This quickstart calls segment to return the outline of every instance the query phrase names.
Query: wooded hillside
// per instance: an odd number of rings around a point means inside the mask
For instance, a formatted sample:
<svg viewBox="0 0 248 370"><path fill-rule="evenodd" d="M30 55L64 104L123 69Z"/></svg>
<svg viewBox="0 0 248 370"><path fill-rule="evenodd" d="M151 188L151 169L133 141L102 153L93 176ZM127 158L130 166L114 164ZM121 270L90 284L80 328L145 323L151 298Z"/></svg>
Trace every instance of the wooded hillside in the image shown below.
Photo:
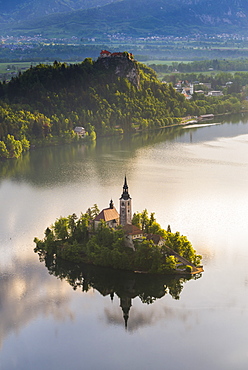
<svg viewBox="0 0 248 370"><path fill-rule="evenodd" d="M41 65L31 68L8 83L0 84L0 138L1 142L0 155L4 157L17 157L13 147L13 140L28 140L32 145L41 142L56 143L57 137L63 141L71 141L75 136L73 129L77 126L83 126L93 139L96 135L109 135L132 132L138 129L159 128L180 121L180 117L187 115L195 115L218 112L223 113L231 109L230 104L218 111L218 103L220 99L227 101L229 96L213 99L208 101L188 100L181 94L176 92L172 85L159 82L154 71L148 67L135 61L130 53L114 53L111 58L99 58L96 62L89 58L85 59L82 63L71 65L56 62L52 65ZM236 98L234 103L238 103L238 99ZM236 105L236 111L240 108Z"/></svg>

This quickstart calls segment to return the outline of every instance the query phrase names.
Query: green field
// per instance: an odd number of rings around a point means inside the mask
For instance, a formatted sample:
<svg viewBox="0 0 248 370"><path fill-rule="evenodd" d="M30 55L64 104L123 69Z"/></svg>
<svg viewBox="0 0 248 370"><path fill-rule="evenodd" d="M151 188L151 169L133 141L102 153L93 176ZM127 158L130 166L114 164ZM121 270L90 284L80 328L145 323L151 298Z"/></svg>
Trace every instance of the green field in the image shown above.
<svg viewBox="0 0 248 370"><path fill-rule="evenodd" d="M185 60L181 61L182 60L178 61L179 60L175 61L166 60L160 60L156 59L158 60L149 60L142 62L143 64L150 65L154 64L159 65L170 65L175 62L176 63L180 62L181 63L191 63L192 61Z"/></svg>
<svg viewBox="0 0 248 370"><path fill-rule="evenodd" d="M8 82L13 77L17 76L20 73L18 72L23 72L26 70L31 66L31 62L10 62L8 63L0 63L0 81L4 81ZM38 64L36 63L32 63L34 65Z"/></svg>
<svg viewBox="0 0 248 370"><path fill-rule="evenodd" d="M24 70L28 69L30 67L31 63L31 62L11 62L7 63L0 63L0 73L7 73L15 71Z"/></svg>

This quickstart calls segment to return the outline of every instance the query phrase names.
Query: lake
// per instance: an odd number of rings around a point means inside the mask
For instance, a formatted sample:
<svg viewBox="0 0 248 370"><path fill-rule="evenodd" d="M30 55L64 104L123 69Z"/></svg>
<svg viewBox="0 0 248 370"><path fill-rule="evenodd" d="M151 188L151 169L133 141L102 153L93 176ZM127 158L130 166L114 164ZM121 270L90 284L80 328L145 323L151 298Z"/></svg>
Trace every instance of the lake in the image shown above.
<svg viewBox="0 0 248 370"><path fill-rule="evenodd" d="M0 370L63 369L136 369L213 369L220 370L247 369L248 357L247 345L248 339L248 223L248 116L234 116L225 119L222 124L193 128L178 127L126 137L103 138L90 145L72 145L32 150L17 161L0 162ZM186 280L173 277L155 277L91 267L39 261L39 256L34 253L34 237L42 238L45 230L56 218L74 213L78 215L96 202L100 209L108 207L111 197L118 209L125 174L127 178L134 211L155 212L156 218L163 228L171 227L172 232L179 231L189 239L198 253L203 256L204 273L196 279Z"/></svg>

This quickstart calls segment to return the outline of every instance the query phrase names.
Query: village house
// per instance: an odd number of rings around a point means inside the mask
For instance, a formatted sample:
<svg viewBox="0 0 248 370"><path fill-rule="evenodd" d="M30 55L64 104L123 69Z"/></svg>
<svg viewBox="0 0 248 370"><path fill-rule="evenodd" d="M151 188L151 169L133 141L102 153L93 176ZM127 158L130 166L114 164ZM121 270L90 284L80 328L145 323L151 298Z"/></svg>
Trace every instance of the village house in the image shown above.
<svg viewBox="0 0 248 370"><path fill-rule="evenodd" d="M194 86L193 84L188 82L189 81L178 81L176 85L175 86L175 90L181 93L185 96L186 99L191 99L194 92Z"/></svg>
<svg viewBox="0 0 248 370"><path fill-rule="evenodd" d="M144 234L142 230L140 230L137 226L130 224L128 224L123 227L123 228L125 235L125 242L127 246L133 249L134 249L134 241L140 239L141 241L144 236L143 234Z"/></svg>
<svg viewBox="0 0 248 370"><path fill-rule="evenodd" d="M86 132L84 128L85 127L81 127L77 126L76 128L75 126L74 132L81 138L83 138L85 136Z"/></svg>
<svg viewBox="0 0 248 370"><path fill-rule="evenodd" d="M164 245L165 243L165 241L160 235L156 234L147 234L146 237L147 240L152 240L154 244L160 247Z"/></svg>
<svg viewBox="0 0 248 370"><path fill-rule="evenodd" d="M210 96L222 96L223 94L223 92L221 91L209 91L208 94Z"/></svg>
<svg viewBox="0 0 248 370"><path fill-rule="evenodd" d="M181 92L185 97L187 99L191 99L194 92L193 88L193 84L189 84L189 86L183 87L182 92Z"/></svg>

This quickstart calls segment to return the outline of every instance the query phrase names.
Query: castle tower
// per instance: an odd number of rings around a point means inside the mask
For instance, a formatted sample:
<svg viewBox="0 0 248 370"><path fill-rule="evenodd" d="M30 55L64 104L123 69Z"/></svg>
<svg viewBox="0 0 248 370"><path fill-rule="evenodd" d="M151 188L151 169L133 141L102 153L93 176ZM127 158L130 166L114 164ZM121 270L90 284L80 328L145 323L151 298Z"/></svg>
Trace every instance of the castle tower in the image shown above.
<svg viewBox="0 0 248 370"><path fill-rule="evenodd" d="M123 226L127 225L132 223L132 215L131 198L128 192L128 187L127 183L126 176L125 177L123 188L123 192L120 199L120 224Z"/></svg>

